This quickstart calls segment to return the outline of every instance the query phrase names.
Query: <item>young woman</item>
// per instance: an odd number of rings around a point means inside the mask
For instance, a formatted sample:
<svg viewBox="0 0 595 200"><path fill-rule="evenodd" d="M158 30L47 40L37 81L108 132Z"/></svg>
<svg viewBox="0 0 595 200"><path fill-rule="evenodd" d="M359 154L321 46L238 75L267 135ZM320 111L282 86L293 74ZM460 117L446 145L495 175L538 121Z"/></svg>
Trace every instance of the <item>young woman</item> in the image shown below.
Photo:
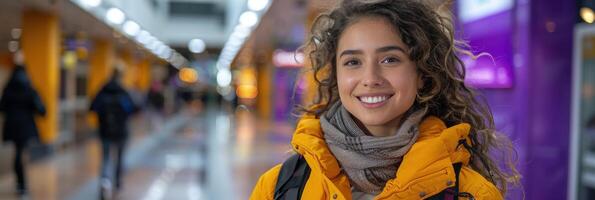
<svg viewBox="0 0 595 200"><path fill-rule="evenodd" d="M319 98L307 109L298 124L291 143L294 149L304 160L310 170L310 174L302 175L290 172L290 176L307 176L298 193L301 199L445 199L453 198L467 199L502 199L509 183L518 183L519 175L510 159L506 159L507 169L501 169L489 152L493 150L500 150L510 155L514 151L507 137L499 134L494 129L493 118L487 106L477 100L474 92L464 84L464 66L457 54L463 51L457 46L461 43L454 40L452 23L428 6L413 0L378 0L370 1L346 0L330 12L319 16L313 25L310 38L305 47L309 54L317 83ZM250 199L285 199L279 193L279 179L285 172L280 164L261 176Z"/></svg>

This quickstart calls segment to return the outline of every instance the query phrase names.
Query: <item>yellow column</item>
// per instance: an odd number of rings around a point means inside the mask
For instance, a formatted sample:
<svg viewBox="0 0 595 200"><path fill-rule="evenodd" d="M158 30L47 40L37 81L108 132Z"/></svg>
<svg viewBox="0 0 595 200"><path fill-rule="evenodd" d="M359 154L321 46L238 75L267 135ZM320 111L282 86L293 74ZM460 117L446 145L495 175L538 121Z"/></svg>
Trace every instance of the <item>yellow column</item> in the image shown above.
<svg viewBox="0 0 595 200"><path fill-rule="evenodd" d="M267 50L264 57L265 62L259 62L257 78L257 87L259 93L257 97L257 108L258 112L263 119L270 119L272 116L272 109L271 92L273 88L271 87L274 83L272 81L273 72L274 68L271 63L272 57L272 50Z"/></svg>
<svg viewBox="0 0 595 200"><path fill-rule="evenodd" d="M315 99L317 95L317 87L316 83L314 79L314 74L312 70L305 70L303 73L304 84L305 84L304 90L302 94L302 100L301 105L306 106L310 106L313 102Z"/></svg>
<svg viewBox="0 0 595 200"><path fill-rule="evenodd" d="M150 69L151 63L149 58L144 58L139 62L138 67L138 76L136 80L136 85L139 90L145 92L149 90L151 82L151 71Z"/></svg>
<svg viewBox="0 0 595 200"><path fill-rule="evenodd" d="M308 53L306 48L304 59L303 76L305 83L305 87L303 93L302 100L301 104L304 106L308 106L312 104L317 95L317 83L315 82L314 75L311 64L311 61L307 55ZM312 25L317 16L321 11L313 7L308 7L308 13L306 23L306 33L303 33L308 36Z"/></svg>
<svg viewBox="0 0 595 200"><path fill-rule="evenodd" d="M114 59L114 49L113 45L110 41L106 40L96 40L94 43L94 47L90 55L89 62L90 66L89 71L87 77L88 82L87 87L87 95L90 99L94 98L97 93L110 78L113 71Z"/></svg>
<svg viewBox="0 0 595 200"><path fill-rule="evenodd" d="M99 91L106 83L110 78L114 68L114 46L109 40L99 39L94 41L94 45L89 60L89 70L87 76L87 99L89 100L89 104L93 100ZM97 115L93 112L89 112L88 118L87 118L89 126L93 127L97 127L98 123Z"/></svg>
<svg viewBox="0 0 595 200"><path fill-rule="evenodd" d="M13 67L14 66L12 60L12 54L8 53L0 53L0 92L1 94L4 87L5 87L12 73Z"/></svg>
<svg viewBox="0 0 595 200"><path fill-rule="evenodd" d="M36 120L42 142L47 143L53 142L58 137L58 117L59 85L60 68L59 64L60 48L60 35L59 20L56 15L35 11L25 11L23 15L22 26L23 31L22 38L22 46L24 53L26 68L33 86L39 94L46 108L46 116L41 118L36 118Z"/></svg>
<svg viewBox="0 0 595 200"><path fill-rule="evenodd" d="M123 70L122 83L125 88L130 89L138 89L136 88L135 87L136 80L138 77L138 68L137 64L134 60L133 56L131 52L127 50L125 50L122 54L122 59L124 63L125 66Z"/></svg>
<svg viewBox="0 0 595 200"><path fill-rule="evenodd" d="M13 55L10 53L0 53L0 67L2 67L9 72L12 73L11 71L14 65L12 59L13 61Z"/></svg>

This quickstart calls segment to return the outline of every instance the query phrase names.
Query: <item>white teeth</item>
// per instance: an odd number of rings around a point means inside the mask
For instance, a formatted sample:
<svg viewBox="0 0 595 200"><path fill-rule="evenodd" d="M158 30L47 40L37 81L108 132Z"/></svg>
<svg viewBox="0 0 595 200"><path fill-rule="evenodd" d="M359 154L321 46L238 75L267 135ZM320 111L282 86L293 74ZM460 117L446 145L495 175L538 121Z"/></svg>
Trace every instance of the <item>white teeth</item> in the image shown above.
<svg viewBox="0 0 595 200"><path fill-rule="evenodd" d="M373 97L360 97L360 100L365 103L377 103L385 101L387 98L387 96L377 96Z"/></svg>

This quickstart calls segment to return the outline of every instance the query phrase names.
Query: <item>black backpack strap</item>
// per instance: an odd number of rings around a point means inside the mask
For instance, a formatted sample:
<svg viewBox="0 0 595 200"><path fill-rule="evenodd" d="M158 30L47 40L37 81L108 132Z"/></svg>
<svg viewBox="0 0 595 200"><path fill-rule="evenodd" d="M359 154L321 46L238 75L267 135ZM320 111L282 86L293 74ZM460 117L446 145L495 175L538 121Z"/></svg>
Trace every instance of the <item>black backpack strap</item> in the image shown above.
<svg viewBox="0 0 595 200"><path fill-rule="evenodd" d="M453 167L455 172L456 181L455 182L455 186L452 188L454 192L454 198L452 199L458 199L459 189L459 177L462 166L462 163L456 163L452 165L454 166Z"/></svg>
<svg viewBox="0 0 595 200"><path fill-rule="evenodd" d="M453 166L456 180L455 181L454 186L447 188L441 192L435 195L428 198L427 200L458 200L459 192L459 175L462 167L462 163L454 163Z"/></svg>
<svg viewBox="0 0 595 200"><path fill-rule="evenodd" d="M310 169L304 158L301 154L294 154L284 162L279 173L274 193L274 200L295 200L300 199L306 182L310 174Z"/></svg>

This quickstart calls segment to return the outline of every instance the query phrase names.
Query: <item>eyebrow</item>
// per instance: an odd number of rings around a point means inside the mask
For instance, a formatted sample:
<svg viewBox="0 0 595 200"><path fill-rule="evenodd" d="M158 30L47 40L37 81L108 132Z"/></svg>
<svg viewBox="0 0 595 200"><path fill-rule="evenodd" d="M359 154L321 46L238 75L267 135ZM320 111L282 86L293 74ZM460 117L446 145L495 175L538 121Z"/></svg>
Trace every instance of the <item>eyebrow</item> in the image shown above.
<svg viewBox="0 0 595 200"><path fill-rule="evenodd" d="M400 51L404 53L405 53L405 50L402 48L398 46L387 46L379 48L376 51L377 53L382 52L386 52L396 50L396 51Z"/></svg>
<svg viewBox="0 0 595 200"><path fill-rule="evenodd" d="M376 49L376 52L379 53L391 51L396 50L396 51L400 51L404 53L405 53L405 50L402 48L398 46L387 46L383 47ZM362 50L346 50L340 53L339 57L341 57L345 55L364 54Z"/></svg>

